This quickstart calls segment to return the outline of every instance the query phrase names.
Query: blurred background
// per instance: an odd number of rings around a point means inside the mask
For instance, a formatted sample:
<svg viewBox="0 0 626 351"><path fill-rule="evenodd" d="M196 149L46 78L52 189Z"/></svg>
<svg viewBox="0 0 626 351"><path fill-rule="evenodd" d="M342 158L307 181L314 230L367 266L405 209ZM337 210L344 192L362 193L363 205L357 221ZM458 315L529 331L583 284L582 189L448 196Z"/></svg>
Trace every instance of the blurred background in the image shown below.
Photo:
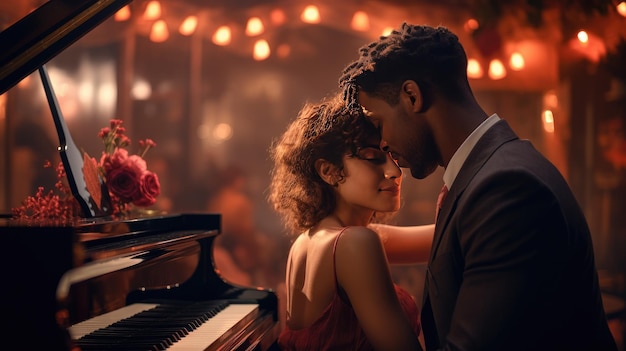
<svg viewBox="0 0 626 351"><path fill-rule="evenodd" d="M626 3L612 0L551 1L443 0L434 1L302 0L135 0L46 64L69 129L76 144L91 155L99 155L103 149L97 132L112 119L122 119L132 141L151 137L158 145L146 155L148 167L159 175L162 192L153 209L170 212L217 212L223 214L223 232L216 253L218 267L228 279L242 284L266 286L280 290L286 254L292 238L266 201L270 168L268 148L306 101L316 101L336 90L341 69L359 56L357 49L405 22L445 26L457 33L468 54L470 82L483 109L507 120L520 136L529 140L560 169L575 193L591 226L603 291L625 298L626 248L626 178ZM41 186L52 189L57 174L42 167L46 159L58 164L58 138L38 75L32 74L0 97L0 211L8 213ZM414 225L432 222L442 174L441 169L425 180L414 180L406 173L403 190L403 207L394 220L397 224ZM0 2L0 30L7 27L42 4L42 0L7 0ZM423 265L394 267L395 279L421 299ZM616 327L623 339L623 322Z"/></svg>

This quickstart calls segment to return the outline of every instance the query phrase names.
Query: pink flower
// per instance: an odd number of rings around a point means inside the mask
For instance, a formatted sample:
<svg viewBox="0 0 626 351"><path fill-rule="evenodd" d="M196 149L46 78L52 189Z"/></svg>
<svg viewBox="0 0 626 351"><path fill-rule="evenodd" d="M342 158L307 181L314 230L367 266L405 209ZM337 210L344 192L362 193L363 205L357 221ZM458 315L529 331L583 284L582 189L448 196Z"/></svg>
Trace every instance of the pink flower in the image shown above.
<svg viewBox="0 0 626 351"><path fill-rule="evenodd" d="M156 198L160 193L160 185L158 177L155 173L149 171L145 171L141 177L140 182L140 196L133 201L133 204L137 206L148 206L152 205L156 202Z"/></svg>
<svg viewBox="0 0 626 351"><path fill-rule="evenodd" d="M103 153L100 163L103 169L105 174L109 173L112 169L121 167L128 159L128 150L121 148L116 148L111 155Z"/></svg>
<svg viewBox="0 0 626 351"><path fill-rule="evenodd" d="M127 162L133 163L133 166L137 168L141 173L143 173L148 170L147 169L147 165L145 160L141 157L137 155L131 155L130 157L129 155Z"/></svg>

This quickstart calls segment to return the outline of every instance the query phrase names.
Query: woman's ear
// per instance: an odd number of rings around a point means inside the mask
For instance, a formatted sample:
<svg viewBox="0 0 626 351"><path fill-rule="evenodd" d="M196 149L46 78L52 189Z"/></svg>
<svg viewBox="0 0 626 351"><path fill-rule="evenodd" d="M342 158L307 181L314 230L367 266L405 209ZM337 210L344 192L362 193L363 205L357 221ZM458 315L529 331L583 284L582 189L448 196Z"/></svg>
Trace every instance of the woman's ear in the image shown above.
<svg viewBox="0 0 626 351"><path fill-rule="evenodd" d="M337 183L335 171L335 166L330 162L324 159L317 159L314 165L315 169L322 180L327 183L334 186Z"/></svg>

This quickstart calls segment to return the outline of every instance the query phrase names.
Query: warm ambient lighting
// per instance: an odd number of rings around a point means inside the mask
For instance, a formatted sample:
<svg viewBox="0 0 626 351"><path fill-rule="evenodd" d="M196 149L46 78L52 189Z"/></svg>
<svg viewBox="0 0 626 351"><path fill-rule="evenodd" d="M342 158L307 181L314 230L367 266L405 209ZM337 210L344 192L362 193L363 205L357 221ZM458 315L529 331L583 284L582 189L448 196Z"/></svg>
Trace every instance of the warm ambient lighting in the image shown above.
<svg viewBox="0 0 626 351"><path fill-rule="evenodd" d="M257 61L261 61L266 59L269 57L270 53L270 48L268 42L265 40L259 40L255 43L254 48L253 55L253 59Z"/></svg>
<svg viewBox="0 0 626 351"><path fill-rule="evenodd" d="M217 29L212 38L213 43L217 45L224 46L230 44L231 40L231 31L229 27L227 26L222 26Z"/></svg>
<svg viewBox="0 0 626 351"><path fill-rule="evenodd" d="M589 41L589 37L587 33L587 32L581 30L581 31L578 32L577 35L578 40L582 43L586 43Z"/></svg>
<svg viewBox="0 0 626 351"><path fill-rule="evenodd" d="M188 36L194 33L197 27L198 23L198 18L195 16L191 15L186 18L185 19L181 24L179 28L179 33L183 35Z"/></svg>
<svg viewBox="0 0 626 351"><path fill-rule="evenodd" d="M158 0L151 0L147 5L145 11L143 15L144 19L149 20L153 20L158 19L161 15L161 6Z"/></svg>
<svg viewBox="0 0 626 351"><path fill-rule="evenodd" d="M276 51L278 57L283 58L285 58L289 56L291 52L291 47L287 44L283 44L279 45Z"/></svg>
<svg viewBox="0 0 626 351"><path fill-rule="evenodd" d="M626 2L622 1L617 6L617 10L619 14L625 17L626 17Z"/></svg>
<svg viewBox="0 0 626 351"><path fill-rule="evenodd" d="M484 73L480 64L476 59L469 59L468 61L467 70L467 74L469 78L471 78L478 79L482 77Z"/></svg>
<svg viewBox="0 0 626 351"><path fill-rule="evenodd" d="M245 33L249 36L254 36L262 34L264 31L264 27L262 22L260 18L256 17L251 17L247 22Z"/></svg>
<svg viewBox="0 0 626 351"><path fill-rule="evenodd" d="M166 24L164 20L157 20L152 26L152 28L149 37L151 41L156 42L162 42L168 39L169 35L169 31Z"/></svg>
<svg viewBox="0 0 626 351"><path fill-rule="evenodd" d="M544 110L542 119L544 131L545 131L549 133L553 133L555 130L554 122L554 118L553 114L551 110Z"/></svg>
<svg viewBox="0 0 626 351"><path fill-rule="evenodd" d="M128 5L126 5L120 9L116 12L114 16L114 20L120 22L125 21L129 19L131 15L131 13L130 9Z"/></svg>
<svg viewBox="0 0 626 351"><path fill-rule="evenodd" d="M309 23L314 24L319 23L321 19L319 11L317 7L317 6L312 5L308 5L304 10L301 15L301 20L306 23Z"/></svg>
<svg viewBox="0 0 626 351"><path fill-rule="evenodd" d="M470 33L478 29L479 25L478 21L475 19L471 18L466 21L464 25L464 29L466 32L470 32Z"/></svg>
<svg viewBox="0 0 626 351"><path fill-rule="evenodd" d="M280 9L273 9L270 13L270 18L271 22L275 25L281 25L285 23L286 21L286 16L284 11Z"/></svg>
<svg viewBox="0 0 626 351"><path fill-rule="evenodd" d="M369 17L366 12L362 11L359 11L355 12L352 18L351 24L351 28L356 31L365 31L369 30L370 26Z"/></svg>
<svg viewBox="0 0 626 351"><path fill-rule="evenodd" d="M382 36L387 36L391 34L394 28L389 26L390 27L385 27L381 33Z"/></svg>
<svg viewBox="0 0 626 351"><path fill-rule="evenodd" d="M515 71L519 71L523 69L525 66L525 62L524 58L520 53L516 52L511 55L509 62L509 65L511 69Z"/></svg>
<svg viewBox="0 0 626 351"><path fill-rule="evenodd" d="M496 80L504 78L506 75L506 70L504 66L500 60L498 59L494 59L490 61L488 75L492 80Z"/></svg>

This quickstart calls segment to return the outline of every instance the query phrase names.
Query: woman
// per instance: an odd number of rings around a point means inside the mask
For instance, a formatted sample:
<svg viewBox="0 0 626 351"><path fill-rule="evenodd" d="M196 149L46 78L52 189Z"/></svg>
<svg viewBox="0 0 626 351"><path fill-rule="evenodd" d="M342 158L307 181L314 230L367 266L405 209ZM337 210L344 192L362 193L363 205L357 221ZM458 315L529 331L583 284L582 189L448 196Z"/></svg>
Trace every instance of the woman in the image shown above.
<svg viewBox="0 0 626 351"><path fill-rule="evenodd" d="M301 233L292 244L287 262L286 277L286 327L280 335L278 343L282 350L328 350L332 349L353 350L420 350L419 335L418 309L414 300L407 292L392 282L388 262L397 263L421 262L427 259L433 235L433 225L400 228L372 223L399 209L402 172L389 153L381 151L379 147L380 138L377 130L363 118L354 121L346 112L340 98L336 96L316 104L307 104L271 149L271 156L274 162L269 199L275 209L282 217L286 226L295 233Z"/></svg>

